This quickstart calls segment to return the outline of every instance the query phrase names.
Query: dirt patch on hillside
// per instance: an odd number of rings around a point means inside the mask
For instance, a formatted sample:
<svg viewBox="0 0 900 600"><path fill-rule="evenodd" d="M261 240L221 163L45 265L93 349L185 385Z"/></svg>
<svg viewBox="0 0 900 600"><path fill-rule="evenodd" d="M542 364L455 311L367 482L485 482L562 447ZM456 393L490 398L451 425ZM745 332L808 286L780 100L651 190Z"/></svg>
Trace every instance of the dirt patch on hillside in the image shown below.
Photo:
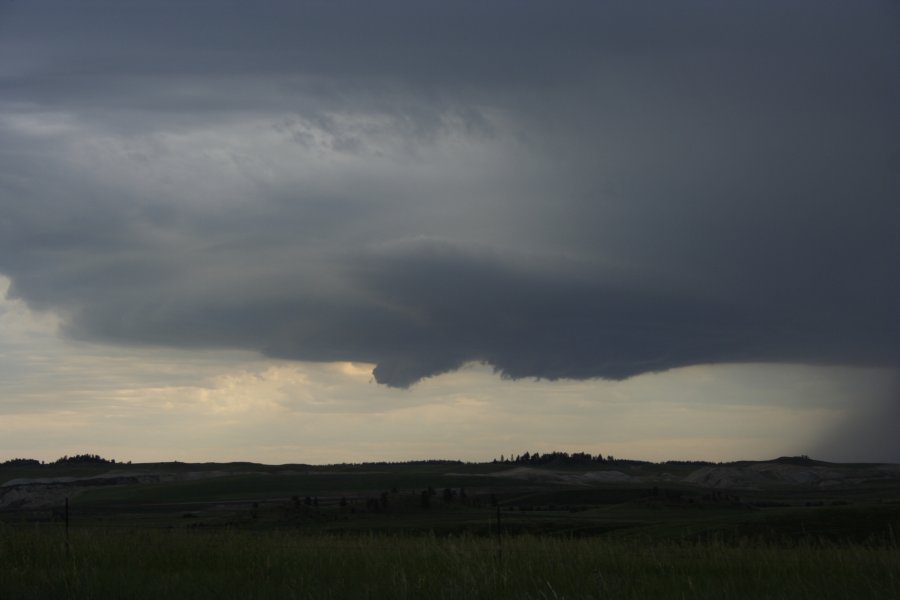
<svg viewBox="0 0 900 600"><path fill-rule="evenodd" d="M200 471L174 474L168 473L112 471L104 474L88 477L23 478L10 480L0 486L0 510L50 508L64 505L66 497L73 498L87 490L102 486L126 486L175 481L195 480L233 475L238 473L223 471Z"/></svg>
<svg viewBox="0 0 900 600"><path fill-rule="evenodd" d="M620 471L611 470L583 472L576 472L533 468L529 467L516 467L511 469L483 474L486 477L499 477L516 479L520 480L547 483L561 483L575 485L590 485L605 482L624 482L639 481L640 479L626 474Z"/></svg>
<svg viewBox="0 0 900 600"><path fill-rule="evenodd" d="M740 466L713 466L703 467L686 476L683 480L686 483L707 487L725 489L759 489L769 486L804 486L818 488L824 488L851 485L865 481L897 479L900 475L900 469L895 465L880 465L861 468L830 466L804 466L770 462Z"/></svg>

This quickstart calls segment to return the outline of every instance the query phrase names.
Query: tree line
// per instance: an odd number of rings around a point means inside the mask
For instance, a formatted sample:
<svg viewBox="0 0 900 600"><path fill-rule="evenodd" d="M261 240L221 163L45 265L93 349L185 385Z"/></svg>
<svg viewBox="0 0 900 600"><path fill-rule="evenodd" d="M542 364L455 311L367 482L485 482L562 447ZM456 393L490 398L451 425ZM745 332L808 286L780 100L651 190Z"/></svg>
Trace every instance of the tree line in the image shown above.
<svg viewBox="0 0 900 600"><path fill-rule="evenodd" d="M649 461L617 458L612 455L604 456L600 454L593 455L583 452L570 453L561 451L543 453L537 452L533 453L525 452L519 455L502 456L492 460L492 464L523 465L535 465L558 464L568 465L611 464L627 465L654 464ZM662 464L705 465L715 464L707 461L668 460Z"/></svg>
<svg viewBox="0 0 900 600"><path fill-rule="evenodd" d="M604 463L650 464L647 461L618 459L611 455L605 457L601 454L594 455L584 452L577 452L571 453L560 451L547 452L543 453L537 452L531 453L526 451L522 454L508 457L503 455L498 459L492 459L494 464L539 465L552 463L557 464L585 465L589 464Z"/></svg>
<svg viewBox="0 0 900 600"><path fill-rule="evenodd" d="M625 465L654 464L649 461L617 458L612 455L592 454L584 452L569 453L564 451L540 452L531 453L527 451L521 454L507 456L492 459L492 464L517 465L544 465L548 464L567 465L614 464ZM117 464L116 459L107 459L95 454L86 453L72 456L65 455L49 463L29 458L15 458L0 462L0 466L30 466L84 464ZM386 461L355 463L342 463L334 466L376 466L399 465L441 465L464 464L461 460L427 459L426 460ZM668 460L661 464L684 465L695 465L699 466L717 464L707 461L677 460ZM784 458L778 460L804 460L812 462L807 456Z"/></svg>
<svg viewBox="0 0 900 600"><path fill-rule="evenodd" d="M30 466L53 465L84 464L116 464L116 459L107 459L95 454L86 453L72 456L65 455L49 463L35 459L27 458L13 458L0 463L0 466Z"/></svg>

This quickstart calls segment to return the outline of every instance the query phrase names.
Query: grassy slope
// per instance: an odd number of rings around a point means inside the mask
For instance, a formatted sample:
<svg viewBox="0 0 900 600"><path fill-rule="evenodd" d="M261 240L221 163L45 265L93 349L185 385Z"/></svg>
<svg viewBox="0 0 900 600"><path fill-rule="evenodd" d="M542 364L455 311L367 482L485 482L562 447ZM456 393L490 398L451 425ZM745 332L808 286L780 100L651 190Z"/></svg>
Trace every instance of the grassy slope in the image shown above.
<svg viewBox="0 0 900 600"><path fill-rule="evenodd" d="M204 471L241 472L224 477L90 489L72 499L72 524L67 545L64 524L39 511L7 514L0 524L0 598L159 598L670 598L900 598L900 555L895 532L900 533L900 485L883 481L827 490L776 485L756 491L732 491L714 499L711 491L682 484L597 483L589 486L482 476L508 467L501 465L346 465L330 467L162 463L114 467L116 471L158 472L182 475ZM102 466L73 468L3 469L2 477L91 476L112 470ZM442 501L442 489L467 487L468 503ZM365 498L378 498L387 491L388 507L377 510L366 509ZM661 471L660 465L606 467L631 472ZM437 492L428 508L421 507L421 491L431 485ZM487 501L492 493L499 499L502 536L497 537L497 509ZM321 507L307 507L301 500L306 495L321 497ZM697 467L679 464L664 471L687 474ZM348 506L339 507L340 497L350 498ZM593 465L568 472L599 469Z"/></svg>
<svg viewBox="0 0 900 600"><path fill-rule="evenodd" d="M183 477L198 472L232 472L227 476L123 486L104 486L88 489L72 497L73 524L82 525L172 527L239 527L251 529L288 529L321 532L371 531L405 533L420 531L490 533L497 518L491 500L492 494L502 506L502 523L504 531L567 535L651 536L668 539L719 534L728 537L844 537L861 541L900 530L900 485L896 482L880 482L830 489L776 485L760 490L722 491L725 497L710 498L712 491L679 483L596 483L589 485L485 476L511 467L493 464L393 464L323 466L293 465L271 466L248 463L213 464L159 463L130 465L58 466L0 469L0 479L34 476L87 476L110 472L171 474ZM566 465L569 473L607 469L639 474L667 472L678 477L698 468L694 465ZM467 489L468 502L443 503L443 488ZM389 505L380 511L365 507L367 498L380 498L384 491ZM430 486L438 492L427 509L421 507L420 492ZM300 505L297 500L308 496L321 498L320 507ZM47 510L22 517L33 520L48 520L51 516ZM339 508L339 499L348 498L349 506ZM16 512L2 517L15 520ZM772 506L761 511L751 506Z"/></svg>

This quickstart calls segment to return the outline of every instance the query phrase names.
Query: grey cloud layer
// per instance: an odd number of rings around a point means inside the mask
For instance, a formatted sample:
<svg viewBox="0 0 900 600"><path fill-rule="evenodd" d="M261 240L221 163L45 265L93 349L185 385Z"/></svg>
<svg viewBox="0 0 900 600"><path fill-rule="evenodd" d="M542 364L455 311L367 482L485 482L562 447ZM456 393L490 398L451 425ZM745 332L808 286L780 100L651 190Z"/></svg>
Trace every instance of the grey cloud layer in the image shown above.
<svg viewBox="0 0 900 600"><path fill-rule="evenodd" d="M70 335L119 343L246 348L289 359L374 361L378 382L399 386L479 360L512 377L615 378L691 364L742 361L788 361L898 366L900 286L896 279L900 150L900 40L897 8L890 3L630 3L322 3L108 3L0 3L0 269L30 306L60 312Z"/></svg>

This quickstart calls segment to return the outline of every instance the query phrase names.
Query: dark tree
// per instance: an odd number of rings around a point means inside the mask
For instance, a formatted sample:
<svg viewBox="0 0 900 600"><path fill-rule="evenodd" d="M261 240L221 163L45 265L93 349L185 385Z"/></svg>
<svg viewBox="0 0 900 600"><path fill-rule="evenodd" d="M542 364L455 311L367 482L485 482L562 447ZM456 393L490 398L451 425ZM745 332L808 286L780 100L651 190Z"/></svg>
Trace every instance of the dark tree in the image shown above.
<svg viewBox="0 0 900 600"><path fill-rule="evenodd" d="M0 463L0 466L39 466L41 462L35 459L17 458L13 458Z"/></svg>
<svg viewBox="0 0 900 600"><path fill-rule="evenodd" d="M57 465L68 464L115 464L115 460L108 460L94 454L80 454L70 457L65 455L57 460L52 464L59 464Z"/></svg>

